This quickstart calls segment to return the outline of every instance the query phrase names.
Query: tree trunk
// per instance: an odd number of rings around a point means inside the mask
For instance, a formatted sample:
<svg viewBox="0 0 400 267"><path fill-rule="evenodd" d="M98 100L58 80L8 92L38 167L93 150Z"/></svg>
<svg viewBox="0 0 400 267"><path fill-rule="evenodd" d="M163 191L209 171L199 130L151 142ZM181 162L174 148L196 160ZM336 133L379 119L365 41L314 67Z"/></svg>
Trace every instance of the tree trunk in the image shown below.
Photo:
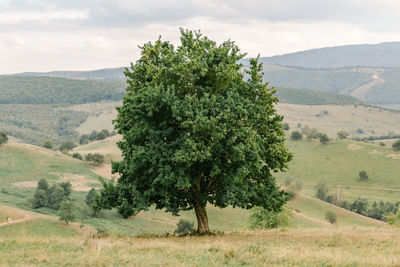
<svg viewBox="0 0 400 267"><path fill-rule="evenodd" d="M210 232L208 224L208 219L206 209L197 201L195 201L195 209L198 225L198 233L201 234L207 234Z"/></svg>

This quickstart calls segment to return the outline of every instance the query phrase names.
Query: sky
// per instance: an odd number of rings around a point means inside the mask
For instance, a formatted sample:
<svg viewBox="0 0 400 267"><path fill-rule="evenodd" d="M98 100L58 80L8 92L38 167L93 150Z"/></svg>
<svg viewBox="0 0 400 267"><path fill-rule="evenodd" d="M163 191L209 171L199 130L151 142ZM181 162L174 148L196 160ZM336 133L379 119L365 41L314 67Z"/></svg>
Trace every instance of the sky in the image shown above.
<svg viewBox="0 0 400 267"><path fill-rule="evenodd" d="M375 43L394 41L400 41L400 15L400 1L394 0L215 0L108 0L61 0L0 0L0 74L23 72L28 71L41 72L59 70L87 70L126 66L138 59L140 52L138 46L149 41L155 41L161 34L162 40L168 40L175 44L179 44L180 27L193 30L199 30L211 39L220 42L231 39L249 56L270 56L316 48L350 44Z"/></svg>

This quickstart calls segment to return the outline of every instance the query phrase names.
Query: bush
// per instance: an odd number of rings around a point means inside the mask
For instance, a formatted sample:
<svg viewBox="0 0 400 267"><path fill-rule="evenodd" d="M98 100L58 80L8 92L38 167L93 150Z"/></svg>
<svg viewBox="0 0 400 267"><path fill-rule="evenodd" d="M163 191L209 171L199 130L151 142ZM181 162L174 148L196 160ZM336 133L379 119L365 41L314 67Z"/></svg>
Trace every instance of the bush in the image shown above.
<svg viewBox="0 0 400 267"><path fill-rule="evenodd" d="M367 171L360 171L359 174L359 179L362 181L367 181L369 178L366 172Z"/></svg>
<svg viewBox="0 0 400 267"><path fill-rule="evenodd" d="M59 150L62 151L67 150L71 150L75 147L76 147L75 143L73 141L69 140L64 142L60 145Z"/></svg>
<svg viewBox="0 0 400 267"><path fill-rule="evenodd" d="M283 125L282 123L282 129L286 131L288 131L290 128L288 123L284 123Z"/></svg>
<svg viewBox="0 0 400 267"><path fill-rule="evenodd" d="M386 144L384 142L380 141L379 144L381 146L386 146Z"/></svg>
<svg viewBox="0 0 400 267"><path fill-rule="evenodd" d="M177 230L175 232L178 234L186 234L191 232L194 231L194 223L188 221L183 219L180 219L177 225Z"/></svg>
<svg viewBox="0 0 400 267"><path fill-rule="evenodd" d="M81 154L77 153L73 153L72 156L74 158L78 159L83 160L83 158Z"/></svg>
<svg viewBox="0 0 400 267"><path fill-rule="evenodd" d="M332 225L336 223L337 221L337 217L335 213L331 211L329 211L325 213L325 219Z"/></svg>
<svg viewBox="0 0 400 267"><path fill-rule="evenodd" d="M0 146L1 146L7 143L8 141L8 137L5 133L0 131Z"/></svg>
<svg viewBox="0 0 400 267"><path fill-rule="evenodd" d="M397 140L394 144L393 142L392 148L395 150L400 150L400 140Z"/></svg>
<svg viewBox="0 0 400 267"><path fill-rule="evenodd" d="M364 132L360 127L359 130L358 128L356 132L360 134L364 133Z"/></svg>
<svg viewBox="0 0 400 267"><path fill-rule="evenodd" d="M342 140L347 138L349 135L349 133L345 131L340 131L337 133L338 139Z"/></svg>
<svg viewBox="0 0 400 267"><path fill-rule="evenodd" d="M323 180L316 185L316 197L321 200L325 201L327 197L328 189L325 181Z"/></svg>
<svg viewBox="0 0 400 267"><path fill-rule="evenodd" d="M292 215L290 208L286 205L285 205L280 212L268 211L265 209L261 207L256 207L252 209L252 212L250 218L251 227L254 228L265 228L267 229L272 228L285 227L289 225L290 223L291 213Z"/></svg>
<svg viewBox="0 0 400 267"><path fill-rule="evenodd" d="M323 143L324 145L328 143L329 141L329 139L327 135L325 134L321 134L319 138L319 139L322 145Z"/></svg>
<svg viewBox="0 0 400 267"><path fill-rule="evenodd" d="M300 132L296 131L294 131L293 133L292 131L291 138L291 139L297 141L302 139L302 134Z"/></svg>
<svg viewBox="0 0 400 267"><path fill-rule="evenodd" d="M89 139L89 135L87 134L85 134L81 136L79 140L79 144L82 145L88 144L90 140Z"/></svg>
<svg viewBox="0 0 400 267"><path fill-rule="evenodd" d="M90 153L86 155L85 158L86 161L92 162L96 164L102 164L104 161L104 156L102 154L96 153L92 154Z"/></svg>
<svg viewBox="0 0 400 267"><path fill-rule="evenodd" d="M45 141L43 145L44 148L49 149L53 148L53 143L52 142L48 140L49 141Z"/></svg>

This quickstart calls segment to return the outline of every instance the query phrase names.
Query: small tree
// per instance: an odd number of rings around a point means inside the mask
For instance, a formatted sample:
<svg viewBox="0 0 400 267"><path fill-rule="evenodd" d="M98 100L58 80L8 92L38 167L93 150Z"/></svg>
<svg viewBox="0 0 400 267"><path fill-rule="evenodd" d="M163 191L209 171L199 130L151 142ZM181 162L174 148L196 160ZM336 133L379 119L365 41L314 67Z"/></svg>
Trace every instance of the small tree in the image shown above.
<svg viewBox="0 0 400 267"><path fill-rule="evenodd" d="M331 211L327 211L325 214L325 219L332 225L336 223L337 221L337 217L335 213Z"/></svg>
<svg viewBox="0 0 400 267"><path fill-rule="evenodd" d="M72 157L80 160L84 160L83 159L82 155L76 152L72 154Z"/></svg>
<svg viewBox="0 0 400 267"><path fill-rule="evenodd" d="M329 142L329 139L327 135L325 134L321 134L319 138L321 144L325 145L326 144Z"/></svg>
<svg viewBox="0 0 400 267"><path fill-rule="evenodd" d="M88 134L84 134L83 136L82 134L79 140L79 144L82 145L88 144L90 140L89 141L89 136Z"/></svg>
<svg viewBox="0 0 400 267"><path fill-rule="evenodd" d="M0 147L8 142L8 137L4 132L0 131Z"/></svg>
<svg viewBox="0 0 400 267"><path fill-rule="evenodd" d="M61 202L57 213L60 219L60 220L65 221L66 224L69 224L69 222L74 220L75 218L75 207L73 202L68 200L64 200L66 201Z"/></svg>
<svg viewBox="0 0 400 267"><path fill-rule="evenodd" d="M60 185L56 184L58 185L54 185L49 189L48 202L49 207L54 208L52 209L58 210L61 203L63 201L66 199L65 192L63 188Z"/></svg>
<svg viewBox="0 0 400 267"><path fill-rule="evenodd" d="M359 174L359 179L362 181L367 181L369 178L366 171L360 171Z"/></svg>
<svg viewBox="0 0 400 267"><path fill-rule="evenodd" d="M43 145L44 148L49 149L53 148L53 143L49 140L47 141L45 141Z"/></svg>
<svg viewBox="0 0 400 267"><path fill-rule="evenodd" d="M293 131L291 135L291 139L297 141L302 139L302 135L301 133L297 131Z"/></svg>
<svg viewBox="0 0 400 267"><path fill-rule="evenodd" d="M342 140L347 138L349 135L349 133L345 131L340 131L337 133L338 139Z"/></svg>
<svg viewBox="0 0 400 267"><path fill-rule="evenodd" d="M37 188L37 190L44 190L46 193L49 189L49 186L47 180L43 178L40 180L39 180Z"/></svg>
<svg viewBox="0 0 400 267"><path fill-rule="evenodd" d="M325 201L327 197L328 191L328 189L325 181L323 180L321 180L316 186L316 197L321 200Z"/></svg>
<svg viewBox="0 0 400 267"><path fill-rule="evenodd" d="M93 130L89 136L89 140L92 141L96 140L97 138L97 136L98 132L94 130Z"/></svg>
<svg viewBox="0 0 400 267"><path fill-rule="evenodd" d="M75 147L76 147L75 143L73 141L69 140L64 142L60 145L59 150L62 151L67 150L71 150Z"/></svg>
<svg viewBox="0 0 400 267"><path fill-rule="evenodd" d="M400 140L397 140L397 141L393 143L392 148L395 150L400 150Z"/></svg>
<svg viewBox="0 0 400 267"><path fill-rule="evenodd" d="M85 158L86 161L93 162L95 164L100 164L104 163L104 156L101 154L97 153L91 154L93 153L90 153L86 155Z"/></svg>

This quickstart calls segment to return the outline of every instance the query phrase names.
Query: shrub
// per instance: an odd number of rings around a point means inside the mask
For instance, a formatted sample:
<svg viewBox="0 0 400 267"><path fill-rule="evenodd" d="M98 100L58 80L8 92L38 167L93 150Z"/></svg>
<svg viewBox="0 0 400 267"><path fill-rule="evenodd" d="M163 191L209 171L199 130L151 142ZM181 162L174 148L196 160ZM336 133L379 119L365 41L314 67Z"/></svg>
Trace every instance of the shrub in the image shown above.
<svg viewBox="0 0 400 267"><path fill-rule="evenodd" d="M186 234L191 232L194 231L194 223L188 221L183 219L181 219L177 224L177 228L176 233L179 234Z"/></svg>
<svg viewBox="0 0 400 267"><path fill-rule="evenodd" d="M85 134L81 136L79 140L79 144L82 145L88 144L90 140L89 139L89 135L87 134Z"/></svg>
<svg viewBox="0 0 400 267"><path fill-rule="evenodd" d="M8 137L5 133L0 131L0 147L8 142Z"/></svg>
<svg viewBox="0 0 400 267"><path fill-rule="evenodd" d="M384 142L380 141L379 144L381 146L386 146L386 144Z"/></svg>
<svg viewBox="0 0 400 267"><path fill-rule="evenodd" d="M52 142L48 140L49 141L45 141L43 145L44 148L49 149L53 148L53 143Z"/></svg>
<svg viewBox="0 0 400 267"><path fill-rule="evenodd" d="M288 123L284 123L283 125L282 123L282 129L286 131L288 131L290 128Z"/></svg>
<svg viewBox="0 0 400 267"><path fill-rule="evenodd" d="M335 213L331 211L329 211L325 213L325 219L332 225L336 223L337 221L337 217Z"/></svg>
<svg viewBox="0 0 400 267"><path fill-rule="evenodd" d="M400 150L400 140L397 140L394 144L393 142L392 148L395 150Z"/></svg>
<svg viewBox="0 0 400 267"><path fill-rule="evenodd" d="M93 162L95 164L102 164L104 161L104 156L102 154L96 153L92 154L90 153L86 155L85 158L86 161Z"/></svg>
<svg viewBox="0 0 400 267"><path fill-rule="evenodd" d="M338 139L342 140L347 138L349 135L349 133L345 131L340 131L337 133Z"/></svg>
<svg viewBox="0 0 400 267"><path fill-rule="evenodd" d="M284 182L285 187L286 186L289 186L293 181L291 178L287 177Z"/></svg>
<svg viewBox="0 0 400 267"><path fill-rule="evenodd" d="M289 225L290 224L291 212L290 208L286 205L285 205L280 212L269 211L261 207L257 207L253 208L251 214L250 219L251 227L254 228L272 228L285 227Z"/></svg>
<svg viewBox="0 0 400 267"><path fill-rule="evenodd" d="M328 143L329 141L329 139L327 135L325 134L321 134L319 138L319 139L322 145L323 143L324 145Z"/></svg>
<svg viewBox="0 0 400 267"><path fill-rule="evenodd" d="M32 206L34 209L41 208L47 206L47 195L45 190L39 189L35 192L33 201Z"/></svg>
<svg viewBox="0 0 400 267"><path fill-rule="evenodd" d="M73 153L72 156L74 158L78 159L83 160L83 158L81 154L77 153Z"/></svg>
<svg viewBox="0 0 400 267"><path fill-rule="evenodd" d="M321 200L325 201L327 197L328 189L325 181L323 180L321 180L316 186L316 197Z"/></svg>
<svg viewBox="0 0 400 267"><path fill-rule="evenodd" d="M360 127L359 130L358 128L356 132L360 134L364 133L364 132Z"/></svg>
<svg viewBox="0 0 400 267"><path fill-rule="evenodd" d="M297 131L293 131L291 135L291 139L297 141L297 140L301 140L302 139L302 135L301 133Z"/></svg>
<svg viewBox="0 0 400 267"><path fill-rule="evenodd" d="M366 171L360 171L359 174L359 178L361 181L365 181L369 179L368 175L367 175Z"/></svg>
<svg viewBox="0 0 400 267"><path fill-rule="evenodd" d="M75 147L76 147L75 143L73 141L69 140L64 142L60 145L59 150L62 151L67 150L71 150Z"/></svg>

